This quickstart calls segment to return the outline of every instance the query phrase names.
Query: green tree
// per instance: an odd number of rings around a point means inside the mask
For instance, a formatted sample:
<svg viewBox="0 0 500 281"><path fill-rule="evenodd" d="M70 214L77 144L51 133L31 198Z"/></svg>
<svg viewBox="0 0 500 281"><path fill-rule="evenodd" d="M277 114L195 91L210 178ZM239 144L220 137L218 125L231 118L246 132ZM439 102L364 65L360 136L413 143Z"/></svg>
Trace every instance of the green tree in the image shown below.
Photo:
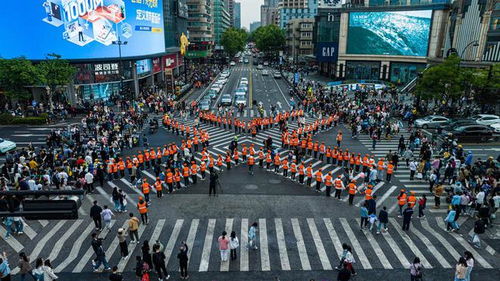
<svg viewBox="0 0 500 281"><path fill-rule="evenodd" d="M5 93L7 97L16 99L25 100L31 98L31 92L25 87L28 86L33 85L38 83L40 78L37 68L30 61L22 57L21 58L7 59L0 59L0 87Z"/></svg>
<svg viewBox="0 0 500 281"><path fill-rule="evenodd" d="M468 87L469 92L474 95L475 100L480 103L487 104L496 101L500 98L500 94L498 90L500 87L500 64L496 64L486 68L471 68L463 70L463 78L465 82Z"/></svg>
<svg viewBox="0 0 500 281"><path fill-rule="evenodd" d="M255 42L258 49L265 52L274 52L278 50L282 49L285 44L285 36L284 31L279 28L278 26L274 25L265 25L267 26L262 26L256 29L253 33L251 37L254 42Z"/></svg>
<svg viewBox="0 0 500 281"><path fill-rule="evenodd" d="M453 55L444 60L443 63L433 66L424 71L421 79L419 79L416 88L416 94L424 100L428 100L432 99L448 101L449 99L454 100L462 95L464 87L463 74L460 67L460 57Z"/></svg>
<svg viewBox="0 0 500 281"><path fill-rule="evenodd" d="M61 56L56 54L49 54L46 60L43 61L39 64L37 66L41 75L41 84L46 85L47 87L47 92L49 100L50 109L53 110L53 100L52 98L54 93L58 94L62 93L61 88L71 82L76 71L76 69L74 66L70 65L68 61L61 59Z"/></svg>
<svg viewBox="0 0 500 281"><path fill-rule="evenodd" d="M224 48L224 51L229 54L230 57L233 57L237 52L242 51L243 51L247 40L248 36L247 32L243 29L229 28L222 34L221 43Z"/></svg>

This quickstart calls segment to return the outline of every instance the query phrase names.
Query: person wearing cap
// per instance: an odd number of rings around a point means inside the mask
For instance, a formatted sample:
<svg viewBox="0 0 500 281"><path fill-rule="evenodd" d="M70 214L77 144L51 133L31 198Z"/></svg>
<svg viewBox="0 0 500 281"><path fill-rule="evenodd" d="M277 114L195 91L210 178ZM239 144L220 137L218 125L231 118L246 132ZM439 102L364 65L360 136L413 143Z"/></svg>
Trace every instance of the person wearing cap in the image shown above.
<svg viewBox="0 0 500 281"><path fill-rule="evenodd" d="M163 184L161 180L160 181L160 177L157 177L155 182L154 185L156 191L157 197L158 198L162 198L162 194Z"/></svg>
<svg viewBox="0 0 500 281"><path fill-rule="evenodd" d="M408 205L411 209L412 208L415 206L417 200L415 195L415 191L410 191L410 196L408 198Z"/></svg>
<svg viewBox="0 0 500 281"><path fill-rule="evenodd" d="M147 178L143 178L141 186L141 189L144 196L145 200L149 206L150 203L149 200L150 189L150 185L147 181Z"/></svg>
<svg viewBox="0 0 500 281"><path fill-rule="evenodd" d="M353 200L355 195L357 191L357 188L355 182L356 182L353 178L347 187L349 195L348 199L349 205L351 205L353 204Z"/></svg>
<svg viewBox="0 0 500 281"><path fill-rule="evenodd" d="M399 216L397 217L401 218L403 215L403 208L407 203L407 195L404 189L402 189L401 188L400 193L397 197L399 210Z"/></svg>
<svg viewBox="0 0 500 281"><path fill-rule="evenodd" d="M321 183L323 182L323 175L321 167L315 174L316 180L316 192L319 192L321 187Z"/></svg>
<svg viewBox="0 0 500 281"><path fill-rule="evenodd" d="M340 175L333 181L333 184L335 189L335 193L334 197L340 200L341 194L342 191L345 187ZM331 175L331 172L330 173Z"/></svg>
<svg viewBox="0 0 500 281"><path fill-rule="evenodd" d="M148 224L148 215L147 202L145 201L144 200L142 196L139 196L139 201L137 204L137 208L140 214L142 223L147 224Z"/></svg>
<svg viewBox="0 0 500 281"><path fill-rule="evenodd" d="M332 172L329 172L325 177L324 184L325 182L326 190L326 197L330 197L332 184L333 184L332 179L333 181Z"/></svg>
<svg viewBox="0 0 500 281"><path fill-rule="evenodd" d="M120 250L120 252L122 259L127 259L129 254L128 249L128 247L126 239L127 234L126 234L124 229L123 228L119 228L117 233L117 237L119 242Z"/></svg>

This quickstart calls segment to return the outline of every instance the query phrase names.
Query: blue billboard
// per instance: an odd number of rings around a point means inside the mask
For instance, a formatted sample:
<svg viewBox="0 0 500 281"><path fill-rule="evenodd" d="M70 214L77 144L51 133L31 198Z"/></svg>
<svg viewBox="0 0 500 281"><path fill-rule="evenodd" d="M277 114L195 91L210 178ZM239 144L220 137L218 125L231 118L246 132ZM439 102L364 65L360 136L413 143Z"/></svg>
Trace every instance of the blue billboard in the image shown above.
<svg viewBox="0 0 500 281"><path fill-rule="evenodd" d="M0 46L0 57L9 58L24 56L29 59L44 59L48 53L55 53L66 59L95 59L119 57L118 47L115 43L120 40L123 44L121 48L123 57L129 57L151 55L165 52L163 15L162 0L18 0L16 1L3 1L2 6L3 13L0 19L0 37L4 41Z"/></svg>
<svg viewBox="0 0 500 281"><path fill-rule="evenodd" d="M316 57L317 61L322 62L336 62L338 58L338 42L320 42L316 44Z"/></svg>
<svg viewBox="0 0 500 281"><path fill-rule="evenodd" d="M348 38L347 43L347 54L397 55L408 56L419 56L423 57L427 56L429 38L431 26L432 10L421 10L417 11L402 11L380 12L351 12L349 15Z"/></svg>

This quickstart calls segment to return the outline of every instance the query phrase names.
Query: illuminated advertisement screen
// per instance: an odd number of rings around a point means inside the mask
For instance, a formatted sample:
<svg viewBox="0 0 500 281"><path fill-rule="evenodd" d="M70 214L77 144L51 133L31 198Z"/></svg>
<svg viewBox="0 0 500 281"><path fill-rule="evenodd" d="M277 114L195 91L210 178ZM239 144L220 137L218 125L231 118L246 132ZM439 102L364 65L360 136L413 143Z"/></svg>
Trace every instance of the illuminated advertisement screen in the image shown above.
<svg viewBox="0 0 500 281"><path fill-rule="evenodd" d="M432 10L422 10L418 11L402 11L380 12L350 12L349 19L347 49L348 54L398 55L407 56L427 56L429 35L431 26Z"/></svg>
<svg viewBox="0 0 500 281"><path fill-rule="evenodd" d="M2 1L2 8L3 12L0 18L0 37L4 41L0 46L0 57L9 58L24 56L30 59L45 59L47 54L52 53L60 55L66 59L88 59L111 58L119 56L119 47L115 44L121 42L122 57L141 56L165 52L162 0L18 0L16 1Z"/></svg>

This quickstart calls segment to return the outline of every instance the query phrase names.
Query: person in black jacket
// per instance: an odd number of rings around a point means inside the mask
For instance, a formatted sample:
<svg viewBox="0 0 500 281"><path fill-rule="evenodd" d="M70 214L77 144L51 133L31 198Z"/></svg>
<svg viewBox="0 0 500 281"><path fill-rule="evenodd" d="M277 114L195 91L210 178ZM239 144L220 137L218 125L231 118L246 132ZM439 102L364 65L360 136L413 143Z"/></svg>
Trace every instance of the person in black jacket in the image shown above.
<svg viewBox="0 0 500 281"><path fill-rule="evenodd" d="M95 224L96 230L100 231L102 228L102 222L101 215L102 209L97 203L97 201L95 201L94 200L93 205L90 210L90 216L93 220Z"/></svg>
<svg viewBox="0 0 500 281"><path fill-rule="evenodd" d="M181 246L178 254L177 257L179 259L179 263L181 274L181 279L188 279L189 277L187 269L188 267L188 259L187 252L183 246Z"/></svg>
<svg viewBox="0 0 500 281"><path fill-rule="evenodd" d="M383 206L382 210L380 210L378 218L379 222L377 229L377 234L380 234L381 230L385 231L383 232L387 231L388 217L388 213L385 206Z"/></svg>
<svg viewBox="0 0 500 281"><path fill-rule="evenodd" d="M165 252L160 251L160 249L159 245L155 244L153 247L153 255L152 259L154 267L158 275L158 278L162 280L163 280L164 277L167 281L170 277L166 269L165 262L166 257L164 253Z"/></svg>

